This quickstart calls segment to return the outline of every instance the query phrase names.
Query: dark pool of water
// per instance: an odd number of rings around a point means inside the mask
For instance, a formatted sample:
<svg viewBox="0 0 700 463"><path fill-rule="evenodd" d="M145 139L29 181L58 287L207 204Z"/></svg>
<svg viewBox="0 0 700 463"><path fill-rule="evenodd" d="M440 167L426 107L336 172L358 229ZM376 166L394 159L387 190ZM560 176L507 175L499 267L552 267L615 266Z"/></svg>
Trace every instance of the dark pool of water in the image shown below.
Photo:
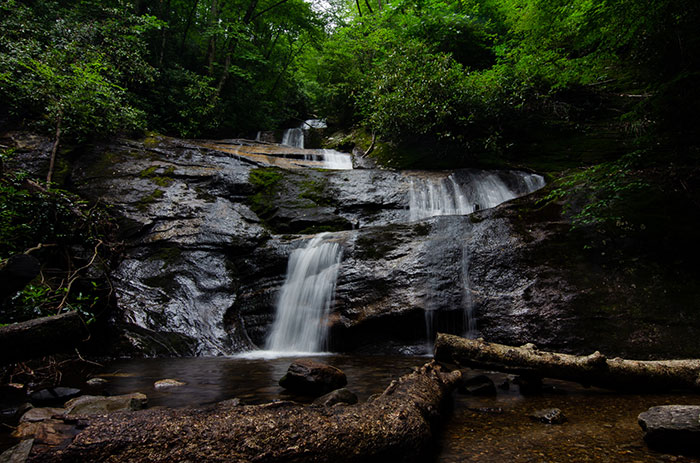
<svg viewBox="0 0 700 463"><path fill-rule="evenodd" d="M304 397L288 395L277 383L286 372L293 358L263 359L216 358L147 359L118 361L109 364L95 375L109 381L97 391L112 395L141 391L149 397L149 406L165 406L169 407L202 406L236 397L246 404L250 404L289 399L305 401ZM427 357L387 356L355 356L333 355L313 358L343 369L348 379L348 388L357 394L360 400L366 400L370 395L382 392L392 380L410 371L411 367L422 365L427 361ZM185 382L186 386L156 390L153 382L167 378Z"/></svg>
<svg viewBox="0 0 700 463"><path fill-rule="evenodd" d="M439 436L435 462L670 462L700 462L700 459L659 453L649 450L642 440L643 434L637 423L637 415L651 406L666 404L700 404L700 395L625 395L594 388L586 389L572 383L548 380L547 385L553 387L536 396L522 396L515 384L508 390L499 390L496 397L473 397L455 393L454 408ZM217 358L146 359L117 361L105 365L93 375L107 379L107 384L93 388L83 387L85 393L114 395L135 392L145 393L149 398L149 406L183 407L188 406L207 406L219 401L235 398L249 404L284 399L301 400L305 398L288 396L277 383L289 366L290 358L266 359ZM347 375L349 388L363 400L384 390L391 381L429 360L425 357L397 356L355 356L333 355L314 358L341 368ZM560 408L569 420L561 425L548 425L533 421L529 416L535 411L543 408ZM157 390L153 382L164 378L176 379L185 382L186 386ZM499 373L486 373L499 385L508 377Z"/></svg>

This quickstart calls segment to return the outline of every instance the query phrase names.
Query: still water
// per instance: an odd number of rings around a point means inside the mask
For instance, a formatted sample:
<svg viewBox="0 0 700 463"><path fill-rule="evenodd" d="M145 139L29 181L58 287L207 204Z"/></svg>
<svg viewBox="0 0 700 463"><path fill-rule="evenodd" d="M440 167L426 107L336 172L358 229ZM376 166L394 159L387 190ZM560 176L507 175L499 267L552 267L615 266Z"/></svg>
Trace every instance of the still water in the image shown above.
<svg viewBox="0 0 700 463"><path fill-rule="evenodd" d="M594 388L586 389L571 382L545 381L546 388L541 394L522 396L517 385L511 383L509 389L499 389L495 397L476 397L454 393L454 410L441 429L433 463L474 462L536 462L540 463L569 462L700 462L700 458L661 454L648 449L642 440L643 434L637 423L637 415L651 406L667 404L700 404L700 395L672 394L654 395L620 394ZM274 400L309 400L304 398L287 395L277 382L285 373L292 358L253 359L217 357L211 358L145 359L113 361L92 374L107 380L105 384L91 388L82 383L84 393L113 395L134 392L143 392L149 397L149 406L183 407L187 406L206 407L219 401L237 398L247 405ZM363 356L328 355L312 357L340 368L346 373L349 388L363 401L373 394L382 392L392 380L429 361L428 357L396 356ZM533 412L545 408L560 408L569 420L560 425L548 425L533 421L530 416ZM153 382L164 378L176 379L185 382L186 386L156 390ZM498 386L510 379L506 374L486 372Z"/></svg>

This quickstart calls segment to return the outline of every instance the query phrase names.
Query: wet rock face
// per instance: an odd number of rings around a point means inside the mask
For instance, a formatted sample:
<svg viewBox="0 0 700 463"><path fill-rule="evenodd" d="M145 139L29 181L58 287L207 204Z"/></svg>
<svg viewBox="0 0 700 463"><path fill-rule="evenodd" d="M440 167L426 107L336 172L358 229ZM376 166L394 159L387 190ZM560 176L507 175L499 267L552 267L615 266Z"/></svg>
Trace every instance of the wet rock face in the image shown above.
<svg viewBox="0 0 700 463"><path fill-rule="evenodd" d="M240 330L227 330L224 324L224 314L235 303L236 275L231 266L232 258L257 246L266 239L267 233L244 202L251 191L247 178L252 164L221 153L171 139L155 138L141 143L122 141L98 148L82 157L72 176L73 185L84 195L111 205L128 246L112 276L118 307L114 315L114 323L119 327L124 348L137 350L148 355L211 355L239 350L250 344Z"/></svg>

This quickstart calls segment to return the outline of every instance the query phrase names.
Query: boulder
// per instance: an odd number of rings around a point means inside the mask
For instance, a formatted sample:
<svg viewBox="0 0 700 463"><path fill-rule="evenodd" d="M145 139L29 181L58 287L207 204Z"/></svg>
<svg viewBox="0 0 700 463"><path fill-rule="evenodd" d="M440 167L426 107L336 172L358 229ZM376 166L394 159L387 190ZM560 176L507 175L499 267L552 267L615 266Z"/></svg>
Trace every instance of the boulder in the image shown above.
<svg viewBox="0 0 700 463"><path fill-rule="evenodd" d="M104 414L120 410L137 410L146 408L147 402L147 396L139 392L130 394L107 397L103 396L93 396L87 395L78 397L70 400L65 404L66 414L71 415Z"/></svg>
<svg viewBox="0 0 700 463"><path fill-rule="evenodd" d="M304 395L315 396L319 396L329 392L343 387L348 383L345 375L340 369L317 361L306 359L300 359L293 362L289 367L286 375L282 377L279 381L280 386L292 392Z"/></svg>
<svg viewBox="0 0 700 463"><path fill-rule="evenodd" d="M645 432L644 438L648 445L657 450L670 452L700 454L700 406L692 405L665 405L652 407L638 416L638 423Z"/></svg>
<svg viewBox="0 0 700 463"><path fill-rule="evenodd" d="M530 414L531 419L547 424L562 424L566 422L567 418L560 409L556 408L549 408L535 411L531 416Z"/></svg>
<svg viewBox="0 0 700 463"><path fill-rule="evenodd" d="M358 398L356 394L345 388L341 388L330 392L314 400L313 404L325 406L332 406L339 403L346 404L355 404L358 402Z"/></svg>

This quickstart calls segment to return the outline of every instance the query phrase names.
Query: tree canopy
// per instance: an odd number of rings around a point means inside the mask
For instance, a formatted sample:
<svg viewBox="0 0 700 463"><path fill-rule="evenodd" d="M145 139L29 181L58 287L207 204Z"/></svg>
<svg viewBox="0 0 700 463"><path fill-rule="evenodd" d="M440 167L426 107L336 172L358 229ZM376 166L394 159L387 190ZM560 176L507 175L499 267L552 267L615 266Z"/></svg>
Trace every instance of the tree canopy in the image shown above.
<svg viewBox="0 0 700 463"><path fill-rule="evenodd" d="M655 122L675 129L692 127L694 115L687 111L664 113L667 101L677 101L683 93L697 98L699 5L695 1L601 0L336 0L315 5L301 0L165 0L51 1L5 0L0 7L0 96L8 105L10 119L30 121L54 129L59 121L66 135L80 139L117 131L148 129L189 137L242 135L261 129L272 129L314 113L344 127L359 125L391 142L404 142L419 138L475 149L502 148L517 121L535 115L558 118L568 117L581 106L576 98L614 91L655 96L625 109L630 124L638 128Z"/></svg>

